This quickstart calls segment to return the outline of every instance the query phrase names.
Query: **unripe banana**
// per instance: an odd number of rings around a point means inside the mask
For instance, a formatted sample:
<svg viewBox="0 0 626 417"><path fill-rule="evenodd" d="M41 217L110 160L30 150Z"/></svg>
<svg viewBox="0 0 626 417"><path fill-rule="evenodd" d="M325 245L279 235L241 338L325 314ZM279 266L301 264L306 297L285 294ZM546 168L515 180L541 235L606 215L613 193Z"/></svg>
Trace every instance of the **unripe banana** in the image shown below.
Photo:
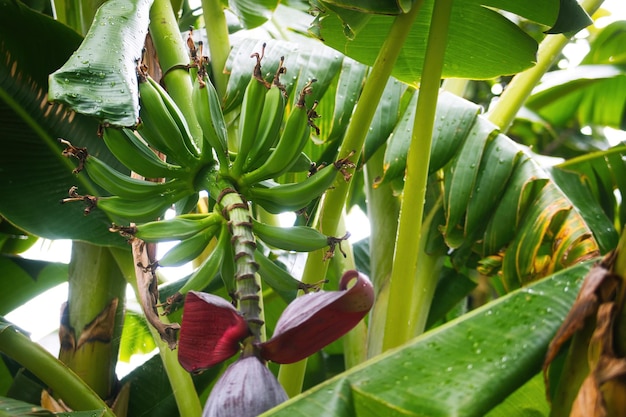
<svg viewBox="0 0 626 417"><path fill-rule="evenodd" d="M253 219L253 233L265 243L276 248L289 251L302 252L311 252L331 245L333 240L315 229L307 226L300 226L284 227L268 225Z"/></svg>
<svg viewBox="0 0 626 417"><path fill-rule="evenodd" d="M297 160L300 154L304 148L310 136L311 122L305 102L305 96L310 93L311 89L310 84L314 81L310 81L305 87L301 93L297 103L289 115L282 133L274 150L266 161L257 169L242 176L242 182L249 185L257 183L266 179L275 178L288 171Z"/></svg>
<svg viewBox="0 0 626 417"><path fill-rule="evenodd" d="M302 290L306 292L319 290L319 286L321 282L317 284L305 284L295 278L284 269L275 263L262 253L260 249L255 250L255 260L259 266L259 274L264 283L274 290L279 296L288 303L292 301L296 296L298 290Z"/></svg>
<svg viewBox="0 0 626 417"><path fill-rule="evenodd" d="M198 143L196 140L200 141L202 138L193 138L188 124L183 114L178 106L166 90L154 79L148 76L148 80L160 94L167 109L172 118L178 127L178 130L181 134L187 150L196 158L200 155L200 150L198 147Z"/></svg>
<svg viewBox="0 0 626 417"><path fill-rule="evenodd" d="M227 167L229 164L227 140L227 132L226 125L222 111L219 97L215 89L205 71L201 69L198 74L194 79L192 94L192 103L199 123L202 129L205 142L203 149L209 146L215 150L221 165ZM211 155L211 152L203 151L203 156Z"/></svg>
<svg viewBox="0 0 626 417"><path fill-rule="evenodd" d="M140 77L139 88L141 102L140 115L142 123L138 127L139 133L150 145L178 163L194 166L197 162L198 151L194 147L192 139L185 121L177 107L167 104L171 99L160 85L150 77L146 75L145 77Z"/></svg>
<svg viewBox="0 0 626 417"><path fill-rule="evenodd" d="M304 180L298 183L280 184L269 187L255 186L243 190L243 193L247 199L261 206L269 212L275 214L290 211L296 211L306 206L312 201L320 196L331 186L335 179L339 169L336 163L330 166L324 167Z"/></svg>
<svg viewBox="0 0 626 417"><path fill-rule="evenodd" d="M134 236L147 242L161 242L187 239L198 233L204 229L218 224L223 221L223 217L217 213L197 214L195 218L187 218L183 216L177 216L173 218L145 223L135 226Z"/></svg>
<svg viewBox="0 0 626 417"><path fill-rule="evenodd" d="M137 200L152 196L173 192L185 188L185 183L181 180L177 179L173 179L166 182L154 182L133 178L119 172L93 155L88 155L84 162L84 166L90 178L97 184L111 194L124 198Z"/></svg>
<svg viewBox="0 0 626 417"><path fill-rule="evenodd" d="M98 197L96 203L97 207L117 219L121 223L128 223L133 222L138 223L151 221L162 216L166 210L172 206L177 201L186 195L191 193L187 190L180 190L175 192L161 195L156 195L137 200L131 200L116 196L106 197Z"/></svg>
<svg viewBox="0 0 626 417"><path fill-rule="evenodd" d="M220 228L218 225L212 225L204 229L192 236L182 241L169 250L158 262L160 266L167 267L180 266L192 261L202 253Z"/></svg>
<svg viewBox="0 0 626 417"><path fill-rule="evenodd" d="M145 143L131 130L127 128L118 129L111 127L105 127L103 133L103 138L107 146L114 156L129 169L147 178L163 178L184 177L187 171L179 166L168 163L159 158L153 150Z"/></svg>
<svg viewBox="0 0 626 417"><path fill-rule="evenodd" d="M257 136L244 167L244 171L250 171L257 168L267 159L262 157L274 146L277 141L282 124L286 104L287 96L285 88L280 82L280 76L287 71L283 65L284 57L281 57L278 70L277 70L271 87L265 96L262 113L260 118L257 132Z"/></svg>
<svg viewBox="0 0 626 417"><path fill-rule="evenodd" d="M257 131L264 104L265 96L267 94L269 85L263 78L261 70L261 62L264 52L265 46L264 44L261 54L256 53L251 56L256 57L257 61L253 73L244 93L239 122L237 155L232 167L231 172L235 177L240 175L250 152L257 137Z"/></svg>
<svg viewBox="0 0 626 417"><path fill-rule="evenodd" d="M190 291L200 291L207 287L219 271L223 261L226 248L230 247L230 235L226 226L225 226L220 229L218 240L213 250L193 273L184 285L180 288L179 293L183 295Z"/></svg>

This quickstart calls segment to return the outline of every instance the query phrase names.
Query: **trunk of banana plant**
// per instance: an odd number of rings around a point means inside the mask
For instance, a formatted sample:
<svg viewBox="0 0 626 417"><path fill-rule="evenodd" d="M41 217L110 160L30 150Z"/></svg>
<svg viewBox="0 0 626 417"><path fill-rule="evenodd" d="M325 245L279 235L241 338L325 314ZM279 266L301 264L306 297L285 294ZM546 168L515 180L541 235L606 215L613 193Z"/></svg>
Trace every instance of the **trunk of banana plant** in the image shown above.
<svg viewBox="0 0 626 417"><path fill-rule="evenodd" d="M115 395L117 382L115 368L123 322L123 311L126 282L108 248L75 241L74 240L68 278L69 286L68 302L63 305L59 335L61 343L59 358L88 384L102 398L106 400Z"/></svg>

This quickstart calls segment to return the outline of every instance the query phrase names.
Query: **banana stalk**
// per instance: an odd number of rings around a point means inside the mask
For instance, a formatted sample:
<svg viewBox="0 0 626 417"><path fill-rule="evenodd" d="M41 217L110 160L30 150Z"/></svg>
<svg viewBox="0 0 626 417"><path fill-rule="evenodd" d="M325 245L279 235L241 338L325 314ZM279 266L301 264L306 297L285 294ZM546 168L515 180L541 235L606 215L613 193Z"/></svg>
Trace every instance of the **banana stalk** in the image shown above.
<svg viewBox="0 0 626 417"><path fill-rule="evenodd" d="M125 280L108 249L82 242L73 242L69 272L69 287L68 302L64 305L59 333L61 345L58 358L83 379L102 399L111 399L116 393L116 382L115 369L117 354L122 327L125 289Z"/></svg>
<svg viewBox="0 0 626 417"><path fill-rule="evenodd" d="M234 274L236 289L235 295L238 305L238 309L246 320L253 338L245 343L248 347L252 343L259 343L262 339L261 335L264 322L261 314L260 299L260 284L257 277L258 265L255 259L256 242L252 229L252 218L247 204L239 193L226 181L207 178L207 182L209 186L209 194L217 196L216 201L217 206L221 208L222 212L229 223L235 268Z"/></svg>

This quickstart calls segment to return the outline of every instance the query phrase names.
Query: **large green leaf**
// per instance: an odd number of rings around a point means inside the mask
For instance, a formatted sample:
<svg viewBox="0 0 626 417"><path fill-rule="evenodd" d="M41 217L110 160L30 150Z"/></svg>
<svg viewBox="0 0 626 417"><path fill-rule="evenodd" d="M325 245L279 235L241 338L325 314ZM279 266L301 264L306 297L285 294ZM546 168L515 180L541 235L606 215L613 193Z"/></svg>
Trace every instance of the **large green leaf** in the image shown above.
<svg viewBox="0 0 626 417"><path fill-rule="evenodd" d="M100 244L124 244L122 239L108 232L109 221L103 213L96 212L84 217L82 203L62 205L58 202L67 195L69 187L77 185L81 193L99 194L98 188L83 174L76 176L71 173L75 163L61 156L63 147L56 139L60 137L71 141L77 146L88 146L89 151L113 166L120 167L97 134L98 126L97 121L66 110L60 105L47 103L48 74L62 65L80 43L80 37L70 29L11 0L0 0L0 29L0 139L0 213L13 224L30 233L51 239L66 238L84 240Z"/></svg>
<svg viewBox="0 0 626 417"><path fill-rule="evenodd" d="M0 294L0 315L4 315L41 293L63 282L67 281L68 268L66 264L32 260L16 257L0 256L0 276L6 277L7 281L10 279L11 285L7 285L3 286L3 290Z"/></svg>
<svg viewBox="0 0 626 417"><path fill-rule="evenodd" d="M537 43L513 22L504 16L507 12L549 27L556 23L561 7L558 0L545 1L535 0L526 2L462 0L453 3L451 20L448 30L448 42L443 70L443 77L486 79L500 75L518 73L534 64ZM323 5L314 29L327 45L365 64L372 65L394 19L392 16L366 15L347 9L339 10L335 7ZM433 4L433 0L425 0L394 68L393 76L408 83L417 83L420 79ZM568 19L573 26L559 28L566 31L576 31L591 23L587 16L584 20ZM568 11L569 7L580 8L569 3L560 12Z"/></svg>
<svg viewBox="0 0 626 417"><path fill-rule="evenodd" d="M506 292L596 254L612 249L617 241L617 233L596 199L577 188L560 188L561 182L555 183L547 169L541 166L537 157L500 133L495 126L478 113L479 109L475 104L444 92L438 99L429 170L431 174L440 169L443 181L431 181L435 198L443 194L443 220L432 225L431 235L442 233L447 248L455 249L451 259L457 268L472 267L482 258L482 272L488 274L499 273ZM407 154L412 135L412 120L416 104L414 96L396 126L388 142L384 160L383 182L403 181Z"/></svg>
<svg viewBox="0 0 626 417"><path fill-rule="evenodd" d="M277 0L229 0L228 3L229 7L239 19L242 25L246 28L251 29L260 26L272 17L273 12L278 5L279 1Z"/></svg>
<svg viewBox="0 0 626 417"><path fill-rule="evenodd" d="M374 358L298 396L268 412L263 416L323 415L328 416L483 416L539 372L548 344L572 305L583 277L593 264L585 262L553 275L526 288L515 291L474 311L425 334L396 349Z"/></svg>
<svg viewBox="0 0 626 417"><path fill-rule="evenodd" d="M626 91L626 73L622 67L614 65L582 65L575 68L548 73L527 101L526 106L537 113L550 124L562 127L570 125L574 119L580 126L591 125L608 126L616 128L626 128L625 112L626 108L626 100L623 92ZM597 103L603 103L600 107Z"/></svg>
<svg viewBox="0 0 626 417"><path fill-rule="evenodd" d="M626 21L617 21L602 29L591 42L590 49L580 65L574 68L550 72L542 80L525 105L554 126L570 126L574 120L581 126L589 125L608 126L616 128L626 128L626 72L624 68L626 57L623 46L626 41Z"/></svg>
<svg viewBox="0 0 626 417"><path fill-rule="evenodd" d="M97 12L91 27L80 46L63 66L50 76L49 95L50 100L64 103L79 113L95 117L102 122L118 126L135 126L139 116L139 101L136 74L136 67L141 55L149 22L149 11L153 0L108 0Z"/></svg>

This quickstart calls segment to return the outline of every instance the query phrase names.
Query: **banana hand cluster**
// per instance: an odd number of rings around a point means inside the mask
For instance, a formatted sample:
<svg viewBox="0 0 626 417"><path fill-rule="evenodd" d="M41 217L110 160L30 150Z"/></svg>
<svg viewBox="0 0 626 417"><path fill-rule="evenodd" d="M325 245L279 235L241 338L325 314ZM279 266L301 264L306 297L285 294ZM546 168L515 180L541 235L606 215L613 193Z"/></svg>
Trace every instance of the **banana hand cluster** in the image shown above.
<svg viewBox="0 0 626 417"><path fill-rule="evenodd" d="M74 188L66 201L85 201L88 205L86 213L94 207L104 210L117 223L132 226L113 226L110 230L148 242L180 241L157 262L162 266L178 266L199 258L203 261L169 303L173 305L189 292L203 290L218 275L244 317L253 336L257 339L261 327L258 276L286 300L291 301L299 289L314 290L320 286L306 287L273 262L257 248L257 239L274 248L290 251L312 251L328 247L328 256L346 237L330 237L308 227L279 228L254 220L251 209L258 206L274 214L302 209L321 197L338 179L350 177L348 169L354 167L349 156L326 166L317 167L303 152L313 132L320 134L315 122L317 101L306 106L315 79L309 80L292 100L279 78L287 72L283 56L272 79L267 82L260 67L266 50L250 55L257 61L244 92L239 119L230 127L222 113L221 100L208 75L207 69L208 59L202 55L202 46L198 50L189 35L192 107L202 131L202 137L192 137L185 116L164 88L148 74L142 65L138 66L140 117L136 129L103 127L103 139L113 155L131 171L151 181L118 171L84 149L66 143L65 155L80 160L75 172L85 171L93 182L104 191L98 196L80 196ZM211 213L182 213L171 219L157 221L166 210L203 190L209 193ZM286 172L307 172L311 175L301 181L287 184L277 182Z"/></svg>

